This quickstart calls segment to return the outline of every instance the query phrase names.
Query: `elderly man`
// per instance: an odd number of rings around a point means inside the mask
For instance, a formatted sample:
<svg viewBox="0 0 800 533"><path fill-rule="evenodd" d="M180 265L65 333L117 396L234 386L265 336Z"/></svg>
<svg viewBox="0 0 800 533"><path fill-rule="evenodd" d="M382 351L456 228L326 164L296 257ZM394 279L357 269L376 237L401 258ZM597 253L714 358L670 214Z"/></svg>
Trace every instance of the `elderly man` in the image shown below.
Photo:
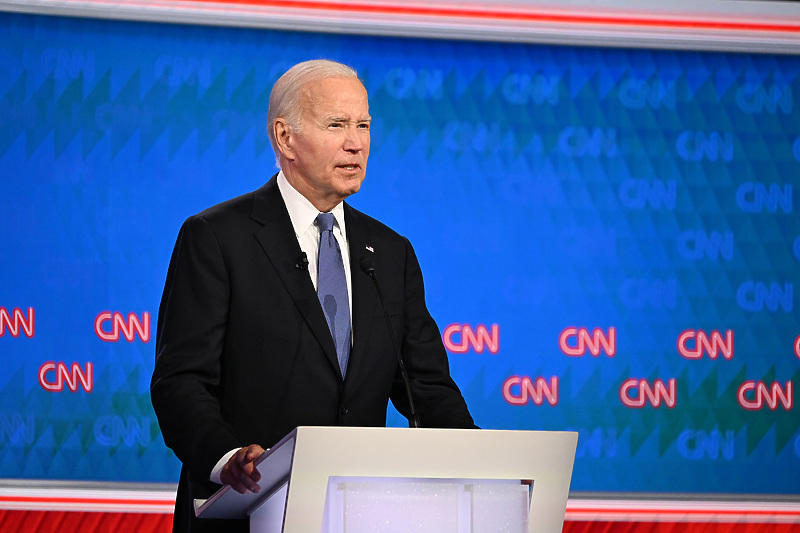
<svg viewBox="0 0 800 533"><path fill-rule="evenodd" d="M281 171L260 189L208 209L187 219L180 231L170 263L159 312L155 368L151 385L152 401L165 441L183 463L174 518L174 531L247 531L247 524L195 519L192 507L194 498L207 498L225 482L240 492L258 490L254 460L291 430L300 425L385 426L388 400L410 420L413 402L422 427L475 427L461 394L450 376L447 358L438 329L427 310L420 267L408 240L343 202L359 190L364 179L370 144L370 119L367 93L353 69L335 62L318 60L298 64L285 73L273 87L268 110L268 132ZM409 398L373 275L377 280L410 381L411 403Z"/></svg>

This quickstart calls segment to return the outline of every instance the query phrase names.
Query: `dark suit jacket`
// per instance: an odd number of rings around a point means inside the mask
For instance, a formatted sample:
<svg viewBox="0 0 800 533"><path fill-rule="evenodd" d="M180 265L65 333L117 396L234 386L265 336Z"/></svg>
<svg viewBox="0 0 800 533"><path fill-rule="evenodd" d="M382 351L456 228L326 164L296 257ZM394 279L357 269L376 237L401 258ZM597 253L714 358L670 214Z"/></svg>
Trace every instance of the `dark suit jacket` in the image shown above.
<svg viewBox="0 0 800 533"><path fill-rule="evenodd" d="M195 519L191 506L194 498L208 498L219 486L207 481L214 464L229 450L256 443L269 448L298 425L384 426L389 398L401 414L409 416L408 402L374 283L358 266L361 256L371 257L412 383L415 405L423 427L475 427L461 394L450 377L447 358L438 329L426 308L420 267L409 241L384 225L345 204L345 220L351 260L353 342L346 379L340 375L333 341L308 272L297 266L301 252L275 177L260 189L208 209L188 219L181 228L170 263L158 318L155 368L151 385L151 396L165 442L183 463L175 516L175 531L234 531L234 524Z"/></svg>

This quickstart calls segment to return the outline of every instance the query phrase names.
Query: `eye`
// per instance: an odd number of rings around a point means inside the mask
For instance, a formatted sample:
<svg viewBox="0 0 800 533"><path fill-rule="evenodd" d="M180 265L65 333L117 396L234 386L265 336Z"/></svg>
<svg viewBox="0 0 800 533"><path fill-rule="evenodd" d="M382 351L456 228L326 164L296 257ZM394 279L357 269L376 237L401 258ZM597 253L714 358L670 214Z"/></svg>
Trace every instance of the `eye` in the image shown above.
<svg viewBox="0 0 800 533"><path fill-rule="evenodd" d="M370 127L370 124L368 123L360 123L359 125L358 123L358 128L362 130L368 131Z"/></svg>

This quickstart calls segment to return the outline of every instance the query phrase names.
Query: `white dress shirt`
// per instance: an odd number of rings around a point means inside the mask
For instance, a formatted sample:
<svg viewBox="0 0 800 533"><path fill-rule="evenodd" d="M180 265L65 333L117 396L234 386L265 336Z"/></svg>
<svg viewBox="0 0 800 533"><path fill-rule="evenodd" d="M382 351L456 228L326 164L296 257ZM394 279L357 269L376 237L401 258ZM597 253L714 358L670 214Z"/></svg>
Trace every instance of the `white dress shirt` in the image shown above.
<svg viewBox="0 0 800 533"><path fill-rule="evenodd" d="M318 278L318 252L320 237L319 230L315 223L316 218L320 213L311 202L294 189L281 171L277 178L278 187L288 211L293 227L301 249L305 253L309 263L308 270L315 289L317 288ZM352 324L352 290L350 264L349 247L346 236L346 230L343 204L339 203L331 212L335 218L333 233L339 245L342 255L347 285Z"/></svg>

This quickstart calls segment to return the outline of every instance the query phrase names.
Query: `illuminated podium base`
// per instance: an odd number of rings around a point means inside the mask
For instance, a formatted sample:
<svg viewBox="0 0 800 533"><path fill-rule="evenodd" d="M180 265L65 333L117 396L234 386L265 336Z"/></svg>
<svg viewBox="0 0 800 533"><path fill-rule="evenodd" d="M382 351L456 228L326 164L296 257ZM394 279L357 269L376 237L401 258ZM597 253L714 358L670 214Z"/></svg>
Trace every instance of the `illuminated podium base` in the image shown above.
<svg viewBox="0 0 800 533"><path fill-rule="evenodd" d="M557 533L562 529L577 441L577 433L565 432L324 427L299 427L260 457L258 467L262 475L260 493L241 495L226 486L207 500L195 502L197 516L204 518L250 518L250 531L261 533L372 533L385 532L488 533Z"/></svg>

